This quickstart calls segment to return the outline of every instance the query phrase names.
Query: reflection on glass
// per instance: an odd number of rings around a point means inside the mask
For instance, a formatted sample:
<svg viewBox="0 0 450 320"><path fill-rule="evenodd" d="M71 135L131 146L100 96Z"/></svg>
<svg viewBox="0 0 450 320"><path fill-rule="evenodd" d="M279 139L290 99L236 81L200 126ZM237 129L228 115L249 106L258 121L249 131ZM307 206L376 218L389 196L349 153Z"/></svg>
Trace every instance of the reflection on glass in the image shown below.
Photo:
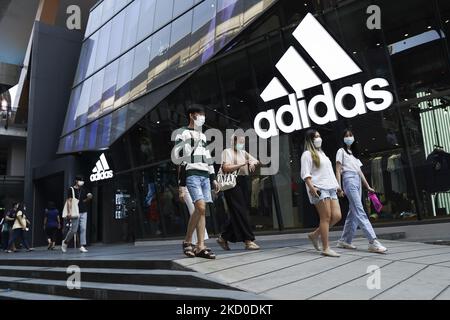
<svg viewBox="0 0 450 320"><path fill-rule="evenodd" d="M121 50L121 45L125 19L125 11L122 11L116 16L111 20L112 25L111 30L110 40L108 52L108 58L107 56L108 61L111 61L119 55Z"/></svg>
<svg viewBox="0 0 450 320"><path fill-rule="evenodd" d="M114 112L113 115L112 123L111 136L111 142L115 141L115 140L123 134L126 130L126 125L127 113L128 109L126 105L120 109Z"/></svg>
<svg viewBox="0 0 450 320"><path fill-rule="evenodd" d="M189 62L189 54L191 35L192 17L193 15L191 10L176 20L172 23L172 27L170 39L170 48L168 53L169 59L170 77L174 75L180 69L184 68Z"/></svg>
<svg viewBox="0 0 450 320"><path fill-rule="evenodd" d="M101 111L100 108L101 103L103 86L104 74L104 70L101 70L101 71L97 73L91 78L92 80L91 92L90 96L88 112L88 120L90 121L97 118L99 116Z"/></svg>
<svg viewBox="0 0 450 320"><path fill-rule="evenodd" d="M115 96L114 109L128 102L130 97L131 80L133 71L132 67L134 58L134 49L125 54L119 59L118 74L116 89Z"/></svg>
<svg viewBox="0 0 450 320"><path fill-rule="evenodd" d="M173 5L174 0L157 0L155 14L155 19L154 30L158 29L167 23L172 19Z"/></svg>
<svg viewBox="0 0 450 320"><path fill-rule="evenodd" d="M75 120L75 128L76 128L85 124L87 119L87 115L89 107L90 93L91 91L92 77L91 77L81 84L82 88L78 106L77 107L73 120L74 122Z"/></svg>
<svg viewBox="0 0 450 320"><path fill-rule="evenodd" d="M140 0L136 0L125 9L126 22L124 26L122 45L122 52L126 51L129 48L136 43L137 32L138 24L138 20L140 5Z"/></svg>
<svg viewBox="0 0 450 320"><path fill-rule="evenodd" d="M99 120L97 120L95 121L89 125L88 134L88 138L87 140L88 144L87 148L90 149L94 149L96 145L98 133Z"/></svg>
<svg viewBox="0 0 450 320"><path fill-rule="evenodd" d="M72 92L69 104L68 111L67 116L66 114L65 124L64 128L63 133L64 134L75 129L75 123L74 119L77 108L78 107L81 93L81 90L82 86L80 85L73 89Z"/></svg>
<svg viewBox="0 0 450 320"><path fill-rule="evenodd" d="M153 38L149 38L135 48L135 56L133 66L132 79L132 83L131 98L133 98L140 94L144 93L147 89L148 77L148 72L147 72L149 64L151 44L151 39Z"/></svg>
<svg viewBox="0 0 450 320"><path fill-rule="evenodd" d="M101 114L102 114L111 110L114 104L114 101L116 89L116 85L118 74L118 67L119 63L117 59L116 61L109 65L105 69L104 81L102 93Z"/></svg>
<svg viewBox="0 0 450 320"><path fill-rule="evenodd" d="M163 80L161 77L165 74L168 64L168 57L167 53L169 46L170 35L171 29L171 25L168 25L153 35L152 40L151 50L150 61L148 76L150 87L154 88L157 84L162 82ZM157 77L160 80L156 81Z"/></svg>
<svg viewBox="0 0 450 320"><path fill-rule="evenodd" d="M216 0L207 0L194 8L191 48L190 52L191 60L202 63L212 56L214 49L215 28L216 22Z"/></svg>
<svg viewBox="0 0 450 320"><path fill-rule="evenodd" d="M103 4L102 23L103 24L113 16L114 12L114 6L116 1L111 1L105 0L107 1L103 1Z"/></svg>
<svg viewBox="0 0 450 320"><path fill-rule="evenodd" d="M87 62L88 64L87 69L86 76L88 76L93 73L95 66L96 53L97 49L98 39L99 32L96 32L95 34L90 37L87 41L89 42L86 55Z"/></svg>
<svg viewBox="0 0 450 320"><path fill-rule="evenodd" d="M108 23L107 24L103 26L100 30L98 42L98 46L96 56L96 61L94 71L99 69L105 65L107 61L108 46L109 42L110 35L111 29L111 25L112 24Z"/></svg>
<svg viewBox="0 0 450 320"><path fill-rule="evenodd" d="M243 24L243 0L217 0L217 21L216 36L217 48L220 49L224 46L226 42L238 33Z"/></svg>
<svg viewBox="0 0 450 320"><path fill-rule="evenodd" d="M111 130L112 114L109 114L101 119L100 121L101 135L101 139L97 146L99 148L101 148L108 147L110 143L111 134L110 136Z"/></svg>
<svg viewBox="0 0 450 320"><path fill-rule="evenodd" d="M97 30L101 24L102 17L103 3L101 3L91 11L89 18L85 36L88 36L93 32Z"/></svg>
<svg viewBox="0 0 450 320"><path fill-rule="evenodd" d="M112 1L108 0L106 1L114 2L115 4L114 8L114 12L117 13L119 11L132 0L116 0Z"/></svg>
<svg viewBox="0 0 450 320"><path fill-rule="evenodd" d="M150 35L153 30L154 19L155 13L156 0L142 0L141 3L139 19L137 39L139 41Z"/></svg>
<svg viewBox="0 0 450 320"><path fill-rule="evenodd" d="M74 84L76 84L83 80L85 78L87 71L87 69L89 62L88 58L87 58L89 50L90 45L89 44L91 40L87 39L87 40L83 42L78 65L76 74Z"/></svg>
<svg viewBox="0 0 450 320"><path fill-rule="evenodd" d="M176 17L184 12L193 6L193 0L175 0L174 2L173 17Z"/></svg>

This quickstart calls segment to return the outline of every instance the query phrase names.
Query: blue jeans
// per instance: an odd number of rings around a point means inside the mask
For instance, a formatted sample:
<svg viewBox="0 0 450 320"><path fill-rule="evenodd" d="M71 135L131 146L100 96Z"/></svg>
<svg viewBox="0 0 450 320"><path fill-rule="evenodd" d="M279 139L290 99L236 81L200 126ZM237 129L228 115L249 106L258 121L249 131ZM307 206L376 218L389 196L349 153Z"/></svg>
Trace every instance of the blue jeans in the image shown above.
<svg viewBox="0 0 450 320"><path fill-rule="evenodd" d="M207 203L212 203L211 191L211 187L209 177L197 176L193 175L186 178L186 186L190 195L192 199L193 203L195 203L201 199Z"/></svg>
<svg viewBox="0 0 450 320"><path fill-rule="evenodd" d="M19 238L21 239L23 247L24 246L28 251L29 247L29 246L25 238L25 232L23 229L19 228L18 229L14 229L12 235L11 239L10 239L8 244L8 248L9 250L14 242Z"/></svg>
<svg viewBox="0 0 450 320"><path fill-rule="evenodd" d="M376 235L364 209L362 202L362 193L361 178L357 172L343 172L343 189L349 201L349 211L346 219L341 241L345 241L347 243L351 243L358 226L363 232L366 238L371 242L376 239Z"/></svg>
<svg viewBox="0 0 450 320"><path fill-rule="evenodd" d="M337 191L336 189L321 189L319 188L320 195L319 198L317 198L313 196L308 192L309 199L311 204L314 205L318 204L321 201L327 199L334 200L338 200Z"/></svg>

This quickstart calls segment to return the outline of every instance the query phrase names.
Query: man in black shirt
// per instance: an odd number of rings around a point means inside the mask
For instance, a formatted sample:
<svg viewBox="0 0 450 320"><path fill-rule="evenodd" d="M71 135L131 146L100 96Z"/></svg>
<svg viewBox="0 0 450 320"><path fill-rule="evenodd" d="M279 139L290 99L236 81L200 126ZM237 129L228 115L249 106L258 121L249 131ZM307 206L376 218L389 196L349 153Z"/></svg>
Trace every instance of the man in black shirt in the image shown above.
<svg viewBox="0 0 450 320"><path fill-rule="evenodd" d="M89 252L85 247L87 243L86 238L87 212L87 203L91 201L93 197L91 193L87 193L87 191L83 188L84 184L84 178L81 176L77 176L75 181L75 185L68 190L68 200L73 199L73 194L78 201L79 213L79 217L75 217L67 216L71 221L71 226L69 231L65 239L62 244L61 249L63 252L67 252L67 244L70 240L77 232L80 226L80 251L84 253Z"/></svg>

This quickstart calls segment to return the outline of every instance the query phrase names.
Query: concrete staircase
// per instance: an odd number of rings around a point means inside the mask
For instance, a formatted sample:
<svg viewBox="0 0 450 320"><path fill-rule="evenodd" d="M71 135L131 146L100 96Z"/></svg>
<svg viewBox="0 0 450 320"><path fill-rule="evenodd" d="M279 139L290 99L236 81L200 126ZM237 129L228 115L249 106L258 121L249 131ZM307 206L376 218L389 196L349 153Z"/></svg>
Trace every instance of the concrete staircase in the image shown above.
<svg viewBox="0 0 450 320"><path fill-rule="evenodd" d="M74 300L87 299L104 300L195 299L232 300L236 299L255 300L257 296L228 286L201 274L194 272L171 261L115 260L56 260L34 259L26 260L15 259L11 260L0 260L0 299L15 300ZM80 289L68 289L67 280L71 274L67 273L67 266L77 266L81 269L80 278Z"/></svg>

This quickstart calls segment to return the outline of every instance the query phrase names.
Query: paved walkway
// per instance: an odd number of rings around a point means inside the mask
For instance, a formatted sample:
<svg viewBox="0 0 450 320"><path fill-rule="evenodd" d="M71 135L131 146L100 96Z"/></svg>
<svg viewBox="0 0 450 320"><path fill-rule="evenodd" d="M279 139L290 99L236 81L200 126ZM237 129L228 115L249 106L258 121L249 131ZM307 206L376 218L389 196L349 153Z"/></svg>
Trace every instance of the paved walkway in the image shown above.
<svg viewBox="0 0 450 320"><path fill-rule="evenodd" d="M450 247L402 241L383 240L383 244L389 248L388 254L374 254L367 252L367 243L365 239L358 238L353 243L358 246L358 250L335 249L343 255L339 258L322 257L309 243L298 245L291 241L291 245L279 247L273 245L256 252L248 252L241 250L225 252L222 251L215 261L207 261L199 259L181 259L176 262L240 289L259 294L262 298L295 300L308 299L370 300L375 299L423 299L427 300L438 299L450 299ZM368 273L369 266L377 266L380 272ZM376 274L380 275L379 288L377 288ZM368 282L373 289L368 289Z"/></svg>

